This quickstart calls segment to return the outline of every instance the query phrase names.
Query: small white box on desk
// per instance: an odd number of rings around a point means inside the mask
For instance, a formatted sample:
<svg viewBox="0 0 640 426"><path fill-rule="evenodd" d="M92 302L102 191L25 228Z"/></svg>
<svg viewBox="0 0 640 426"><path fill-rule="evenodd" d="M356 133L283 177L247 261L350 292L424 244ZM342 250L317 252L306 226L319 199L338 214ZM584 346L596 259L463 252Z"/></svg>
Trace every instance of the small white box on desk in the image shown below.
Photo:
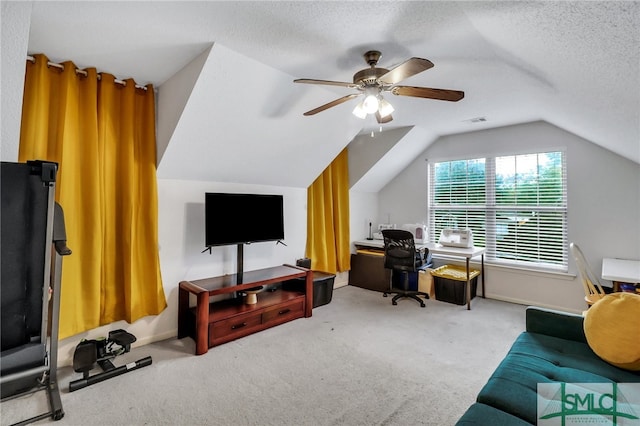
<svg viewBox="0 0 640 426"><path fill-rule="evenodd" d="M412 233L415 243L419 244L428 242L428 238L427 229L426 225L422 224L403 224L402 229Z"/></svg>

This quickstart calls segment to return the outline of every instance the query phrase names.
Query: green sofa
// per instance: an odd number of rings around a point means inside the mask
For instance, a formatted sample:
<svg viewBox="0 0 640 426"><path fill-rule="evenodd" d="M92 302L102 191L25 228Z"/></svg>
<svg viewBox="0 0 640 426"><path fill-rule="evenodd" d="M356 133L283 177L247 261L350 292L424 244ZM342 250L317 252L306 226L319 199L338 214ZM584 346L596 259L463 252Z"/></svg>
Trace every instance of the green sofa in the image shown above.
<svg viewBox="0 0 640 426"><path fill-rule="evenodd" d="M640 373L621 369L608 364L596 355L587 344L583 328L583 316L535 307L528 307L526 311L526 331L519 335L509 351L478 395L475 403L469 407L456 424L460 426L467 425L526 425L537 424L537 383L626 383L640 383Z"/></svg>

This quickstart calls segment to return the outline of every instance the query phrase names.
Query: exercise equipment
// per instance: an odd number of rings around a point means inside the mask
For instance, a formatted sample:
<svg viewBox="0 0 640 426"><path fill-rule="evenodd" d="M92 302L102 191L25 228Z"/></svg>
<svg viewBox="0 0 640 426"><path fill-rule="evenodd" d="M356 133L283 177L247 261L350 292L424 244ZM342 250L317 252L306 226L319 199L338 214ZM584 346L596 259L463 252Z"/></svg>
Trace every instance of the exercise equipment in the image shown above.
<svg viewBox="0 0 640 426"><path fill-rule="evenodd" d="M54 200L56 177L58 167L57 163L42 161L30 161L26 163L14 163L4 162L0 163L1 225L0 235L1 261L0 298L1 302L0 391L3 402L29 393L47 391L50 411L24 420L17 424L27 424L50 417L54 420L60 420L64 415L57 380L58 323L59 316L62 257L72 253L67 246L63 209Z"/></svg>
<svg viewBox="0 0 640 426"><path fill-rule="evenodd" d="M84 374L82 378L70 382L68 391L72 392L143 367L151 365L152 359L149 355L132 363L117 367L113 364L112 360L118 356L129 352L131 348L131 344L137 340L135 336L121 329L110 331L107 338L94 339L90 340L84 339L75 348L73 360L73 367L74 371ZM103 372L92 375L90 373L96 366L96 362Z"/></svg>

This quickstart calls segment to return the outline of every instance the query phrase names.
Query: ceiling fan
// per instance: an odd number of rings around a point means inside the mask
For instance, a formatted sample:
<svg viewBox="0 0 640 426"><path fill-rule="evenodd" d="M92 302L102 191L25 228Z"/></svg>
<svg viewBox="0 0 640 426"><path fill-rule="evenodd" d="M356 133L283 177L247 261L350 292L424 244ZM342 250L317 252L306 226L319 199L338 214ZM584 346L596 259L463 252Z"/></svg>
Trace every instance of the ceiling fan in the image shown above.
<svg viewBox="0 0 640 426"><path fill-rule="evenodd" d="M464 97L463 91L396 85L401 81L433 67L433 63L426 59L413 57L391 69L380 68L376 66L381 56L381 52L373 50L367 52L363 55L370 68L366 68L355 73L353 77L353 83L312 79L295 79L295 83L317 84L339 86L355 89L359 92L349 94L306 112L302 115L310 116L364 94L365 98L353 109L353 114L363 119L369 114L375 114L378 123L387 123L393 119L391 114L394 110L390 103L382 97L382 92L389 92L395 95L416 97L456 102Z"/></svg>

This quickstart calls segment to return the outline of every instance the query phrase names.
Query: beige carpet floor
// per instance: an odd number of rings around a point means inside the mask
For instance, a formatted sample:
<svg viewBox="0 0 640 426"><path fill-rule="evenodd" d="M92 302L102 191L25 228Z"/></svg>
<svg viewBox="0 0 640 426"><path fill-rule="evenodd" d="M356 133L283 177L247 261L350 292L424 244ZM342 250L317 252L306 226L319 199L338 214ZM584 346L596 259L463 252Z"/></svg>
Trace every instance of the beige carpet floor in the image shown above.
<svg viewBox="0 0 640 426"><path fill-rule="evenodd" d="M65 417L60 421L42 420L35 424L82 425L419 425L452 425L474 401L477 394L524 327L525 306L476 297L469 312L465 307L430 299L424 309L413 300L401 300L396 307L379 293L348 286L334 290L332 303L314 309L312 318L297 320L211 349L203 356L193 356L195 345L190 338L168 340L135 348L129 353L115 359L115 365L121 365L150 355L153 359L152 365L74 392L68 392L68 384L81 376L68 366L58 371ZM47 411L45 392L0 403L1 426Z"/></svg>

